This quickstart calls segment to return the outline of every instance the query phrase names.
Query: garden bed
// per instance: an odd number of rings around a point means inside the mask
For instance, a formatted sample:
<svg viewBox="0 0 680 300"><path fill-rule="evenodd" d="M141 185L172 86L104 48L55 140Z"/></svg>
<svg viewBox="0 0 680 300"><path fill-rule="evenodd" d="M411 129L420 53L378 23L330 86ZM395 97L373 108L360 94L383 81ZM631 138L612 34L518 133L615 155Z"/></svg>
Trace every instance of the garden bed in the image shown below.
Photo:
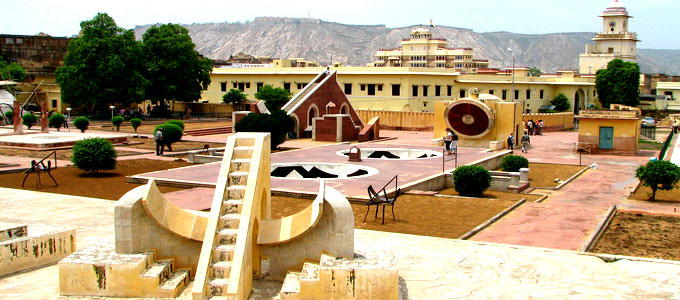
<svg viewBox="0 0 680 300"><path fill-rule="evenodd" d="M180 141L172 144L173 152L179 152L192 150L203 149L204 145L208 144L210 148L224 147L225 143L199 142L195 141ZM155 140L151 138L129 138L131 145L127 145L124 147L154 151L156 146ZM167 146L165 153L173 153L171 152L167 151Z"/></svg>
<svg viewBox="0 0 680 300"><path fill-rule="evenodd" d="M661 190L657 190L655 197L655 201L659 201L680 202L680 188L676 188L669 191ZM641 185L630 195L629 199L634 200L641 200L645 201L648 200L652 193L651 188L646 186Z"/></svg>
<svg viewBox="0 0 680 300"><path fill-rule="evenodd" d="M530 187L556 187L560 184L554 180L557 178L561 181L565 181L586 167L584 166L560 164L530 163L529 166L530 171L529 174Z"/></svg>

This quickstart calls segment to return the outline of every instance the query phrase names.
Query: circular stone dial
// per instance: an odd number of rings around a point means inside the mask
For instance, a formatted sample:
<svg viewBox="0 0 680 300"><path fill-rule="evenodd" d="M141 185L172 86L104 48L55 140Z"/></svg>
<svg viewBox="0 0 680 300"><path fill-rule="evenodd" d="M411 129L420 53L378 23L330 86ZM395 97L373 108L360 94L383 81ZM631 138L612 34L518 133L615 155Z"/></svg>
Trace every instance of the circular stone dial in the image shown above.
<svg viewBox="0 0 680 300"><path fill-rule="evenodd" d="M450 127L455 131L463 135L470 136L479 136L485 133L490 129L491 121L487 109L473 103L465 102L460 103L453 103L447 110L446 119Z"/></svg>

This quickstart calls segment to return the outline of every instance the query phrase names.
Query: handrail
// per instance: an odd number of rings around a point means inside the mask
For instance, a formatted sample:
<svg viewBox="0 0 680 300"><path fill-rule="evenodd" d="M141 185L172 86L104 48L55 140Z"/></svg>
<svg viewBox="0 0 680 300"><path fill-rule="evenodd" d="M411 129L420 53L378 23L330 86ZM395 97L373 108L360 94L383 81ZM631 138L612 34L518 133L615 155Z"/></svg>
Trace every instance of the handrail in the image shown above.
<svg viewBox="0 0 680 300"><path fill-rule="evenodd" d="M44 161L53 155L54 157L54 166L53 170L57 168L57 160L56 151L53 151L47 155L39 161L38 162L32 161L31 163L31 167L24 171L25 174L34 170L35 166L41 165L43 170L49 169L53 169L51 167L51 165L48 160L48 166L45 166Z"/></svg>
<svg viewBox="0 0 680 300"><path fill-rule="evenodd" d="M674 135L674 131L672 130L671 130L664 143L660 152L659 153L658 160L663 160L667 151L668 147L669 147Z"/></svg>
<svg viewBox="0 0 680 300"><path fill-rule="evenodd" d="M143 206L148 215L161 227L172 233L187 239L198 241L202 241L204 237L208 218L205 212L186 210L168 201L159 190L154 179L150 179L145 187L141 197Z"/></svg>

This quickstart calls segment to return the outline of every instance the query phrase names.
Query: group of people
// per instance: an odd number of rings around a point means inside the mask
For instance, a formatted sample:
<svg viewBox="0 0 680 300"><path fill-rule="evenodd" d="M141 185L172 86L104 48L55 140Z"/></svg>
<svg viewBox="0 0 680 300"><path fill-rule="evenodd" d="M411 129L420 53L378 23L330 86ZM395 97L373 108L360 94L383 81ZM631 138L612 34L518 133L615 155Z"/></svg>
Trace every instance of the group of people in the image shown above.
<svg viewBox="0 0 680 300"><path fill-rule="evenodd" d="M541 119L540 118L537 122L532 119L526 122L525 123L525 129L528 133L530 135L542 135L542 129L544 125L543 120Z"/></svg>
<svg viewBox="0 0 680 300"><path fill-rule="evenodd" d="M445 151L447 156L453 154L457 154L457 142L459 138L452 129L448 128L446 129L447 133L444 137L444 141L446 149Z"/></svg>
<svg viewBox="0 0 680 300"><path fill-rule="evenodd" d="M530 144L530 138L528 132L530 131L526 130L525 129L523 135L520 140L521 144L521 151L524 153L528 153L528 148ZM514 136L511 132L507 138L507 150L514 150L515 137Z"/></svg>

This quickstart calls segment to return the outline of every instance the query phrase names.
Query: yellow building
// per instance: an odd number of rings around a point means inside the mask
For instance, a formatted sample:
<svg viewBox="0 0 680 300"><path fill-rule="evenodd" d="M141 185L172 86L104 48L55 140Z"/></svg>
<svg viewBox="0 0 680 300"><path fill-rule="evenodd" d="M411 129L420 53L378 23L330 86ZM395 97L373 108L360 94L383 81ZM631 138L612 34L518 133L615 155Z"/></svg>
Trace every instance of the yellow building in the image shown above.
<svg viewBox="0 0 680 300"><path fill-rule="evenodd" d="M504 100L522 103L525 112L537 112L543 105L548 105L555 96L562 94L566 96L576 112L590 104L599 105L595 95L594 76L582 76L571 70L559 71L555 74L547 74L540 77L530 77L527 68L510 69L506 72L495 71L491 73L465 74L449 68L363 67L336 67L338 82L356 109L367 109L397 111L434 111L434 103L438 101L450 101L468 97L468 89L477 88L480 93L493 94ZM269 85L286 89L296 94L324 68L215 68L211 75L211 84L202 94L202 101L212 103L221 103L223 95L231 88L241 89L251 100L260 86Z"/></svg>
<svg viewBox="0 0 680 300"><path fill-rule="evenodd" d="M670 110L680 110L680 82L656 82L656 96L663 96L663 100L658 100L655 102L665 102L660 106Z"/></svg>
<svg viewBox="0 0 680 300"><path fill-rule="evenodd" d="M581 74L595 74L597 70L606 68L609 61L618 58L627 61L636 61L636 45L639 41L636 34L628 31L629 18L633 18L628 13L624 4L616 0L607 6L601 17L603 22L602 31L593 38L594 44L587 44L585 53L579 55L579 70Z"/></svg>
<svg viewBox="0 0 680 300"><path fill-rule="evenodd" d="M410 37L401 41L401 47L394 49L380 50L375 53L377 61L370 64L370 66L381 67L403 67L426 68L452 68L456 70L471 72L475 72L479 69L487 69L490 61L486 60L473 59L473 48L447 48L447 44L446 39L440 38L433 38L431 33L428 29L420 28L412 30Z"/></svg>
<svg viewBox="0 0 680 300"><path fill-rule="evenodd" d="M581 147L592 153L624 154L635 155L638 149L638 138L640 135L640 111L630 107L621 106L616 110L591 110L583 111L579 118L579 142Z"/></svg>

